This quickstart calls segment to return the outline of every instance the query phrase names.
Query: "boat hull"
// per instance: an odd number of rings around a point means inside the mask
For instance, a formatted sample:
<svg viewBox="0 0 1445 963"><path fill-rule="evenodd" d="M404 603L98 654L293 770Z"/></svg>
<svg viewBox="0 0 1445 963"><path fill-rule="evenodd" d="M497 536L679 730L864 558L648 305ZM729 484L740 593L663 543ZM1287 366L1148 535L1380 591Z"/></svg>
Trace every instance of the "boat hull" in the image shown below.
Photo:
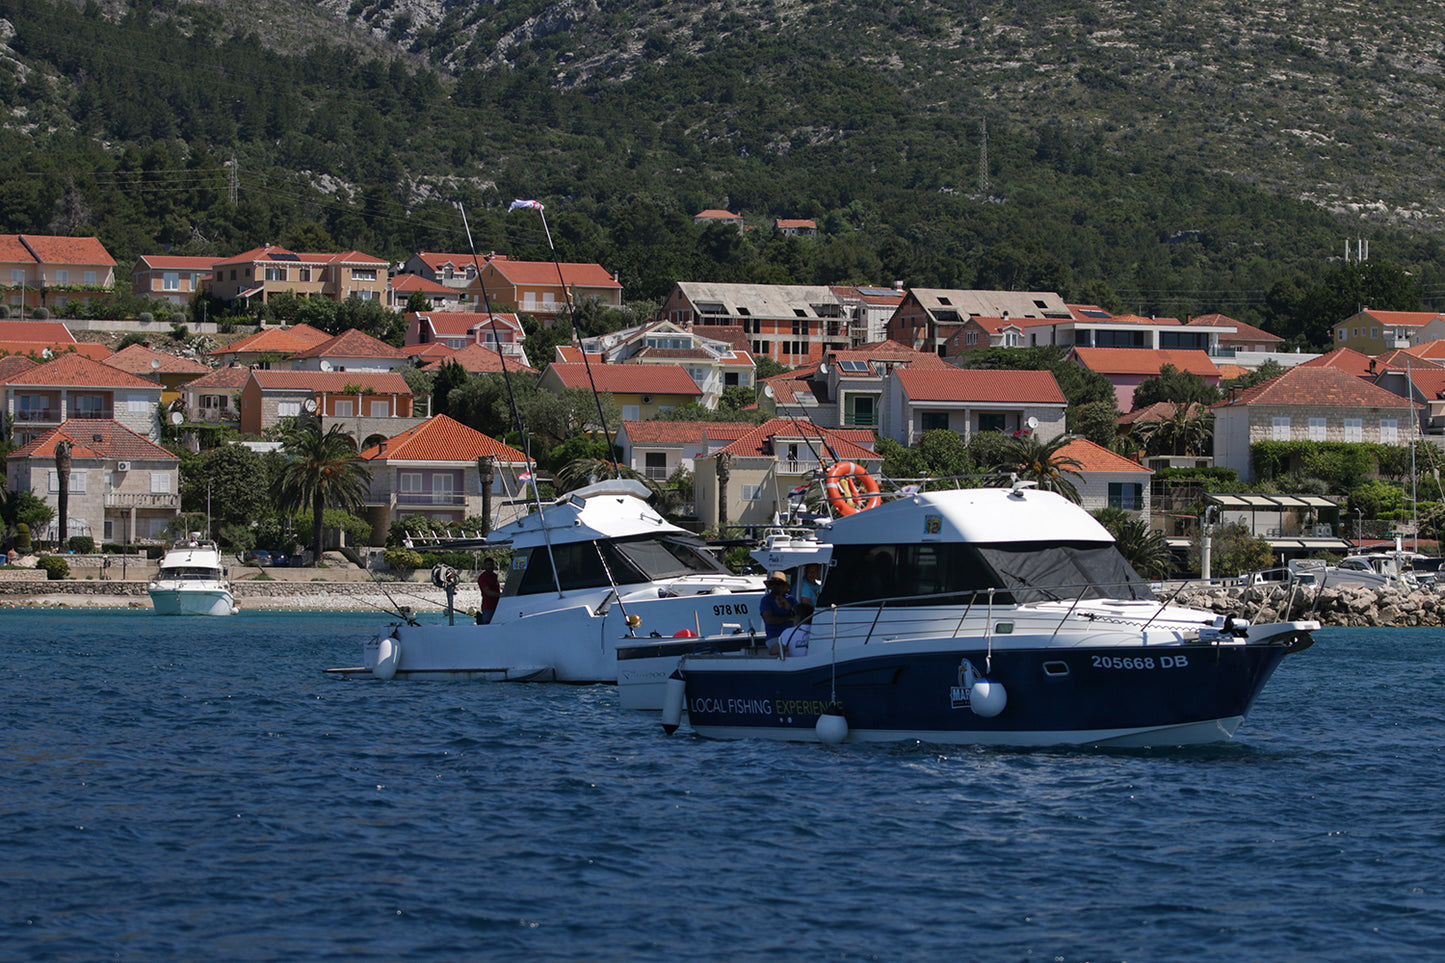
<svg viewBox="0 0 1445 963"><path fill-rule="evenodd" d="M834 699L842 706L850 741L909 741L1026 746L1069 745L1151 746L1217 742L1231 739L1284 655L1308 644L1307 632L1296 638L1261 644L1234 642L1153 647L1046 647L988 652L984 647L938 651L886 651L848 659L835 667L825 660L803 666L794 661L689 658L685 665L685 706L691 727L702 736L816 741L816 721ZM970 681L984 677L1003 686L1008 696L1003 710L990 718L972 710Z"/></svg>
<svg viewBox="0 0 1445 963"><path fill-rule="evenodd" d="M171 616L224 616L234 614L238 611L230 591L222 588L212 589L151 587L149 591L155 614Z"/></svg>

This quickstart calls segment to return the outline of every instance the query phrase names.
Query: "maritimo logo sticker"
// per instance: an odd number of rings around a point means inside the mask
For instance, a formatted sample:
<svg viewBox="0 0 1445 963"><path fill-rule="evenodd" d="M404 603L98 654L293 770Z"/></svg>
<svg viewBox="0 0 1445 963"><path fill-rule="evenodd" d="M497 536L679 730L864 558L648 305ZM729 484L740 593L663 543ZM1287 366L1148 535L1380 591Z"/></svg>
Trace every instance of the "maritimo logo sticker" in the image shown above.
<svg viewBox="0 0 1445 963"><path fill-rule="evenodd" d="M926 514L924 517L924 533L930 535L936 535L941 532L942 522L941 515L935 514Z"/></svg>
<svg viewBox="0 0 1445 963"><path fill-rule="evenodd" d="M969 659L965 658L960 663L957 673L956 684L950 688L951 708L956 709L971 709L970 698L971 688L979 677Z"/></svg>

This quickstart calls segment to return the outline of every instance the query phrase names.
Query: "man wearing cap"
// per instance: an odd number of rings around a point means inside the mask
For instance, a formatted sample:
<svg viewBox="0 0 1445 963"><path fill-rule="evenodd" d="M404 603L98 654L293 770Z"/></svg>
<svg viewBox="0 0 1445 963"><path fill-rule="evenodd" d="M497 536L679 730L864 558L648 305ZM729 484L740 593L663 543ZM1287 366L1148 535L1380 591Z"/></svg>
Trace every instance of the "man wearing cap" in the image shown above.
<svg viewBox="0 0 1445 963"><path fill-rule="evenodd" d="M785 572L775 570L765 582L766 592L760 606L760 612L765 625L766 641L770 644L789 627L793 624L793 614L798 601L789 591L789 580Z"/></svg>

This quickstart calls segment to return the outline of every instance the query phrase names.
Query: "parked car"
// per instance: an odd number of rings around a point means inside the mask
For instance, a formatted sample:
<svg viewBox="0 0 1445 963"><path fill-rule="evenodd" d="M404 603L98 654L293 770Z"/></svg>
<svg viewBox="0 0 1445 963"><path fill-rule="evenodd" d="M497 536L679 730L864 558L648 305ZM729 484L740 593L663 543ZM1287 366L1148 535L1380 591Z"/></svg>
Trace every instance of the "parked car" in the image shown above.
<svg viewBox="0 0 1445 963"><path fill-rule="evenodd" d="M243 560L247 563L254 564L261 567L271 564L272 557L269 551L256 549L246 551Z"/></svg>
<svg viewBox="0 0 1445 963"><path fill-rule="evenodd" d="M291 559L287 555L280 553L276 553L271 556L271 565L275 567L290 567L291 563Z"/></svg>

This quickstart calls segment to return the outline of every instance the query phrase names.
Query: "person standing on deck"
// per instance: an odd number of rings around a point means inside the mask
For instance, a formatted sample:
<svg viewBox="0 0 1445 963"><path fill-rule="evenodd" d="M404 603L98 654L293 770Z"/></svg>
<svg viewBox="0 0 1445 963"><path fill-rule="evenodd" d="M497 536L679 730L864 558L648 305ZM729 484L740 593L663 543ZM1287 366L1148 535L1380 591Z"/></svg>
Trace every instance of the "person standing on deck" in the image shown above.
<svg viewBox="0 0 1445 963"><path fill-rule="evenodd" d="M494 560L490 558L485 558L482 564L482 570L479 574L477 581L479 590L481 594L481 602L477 616L478 624L489 624L494 616L501 594L501 590Z"/></svg>

